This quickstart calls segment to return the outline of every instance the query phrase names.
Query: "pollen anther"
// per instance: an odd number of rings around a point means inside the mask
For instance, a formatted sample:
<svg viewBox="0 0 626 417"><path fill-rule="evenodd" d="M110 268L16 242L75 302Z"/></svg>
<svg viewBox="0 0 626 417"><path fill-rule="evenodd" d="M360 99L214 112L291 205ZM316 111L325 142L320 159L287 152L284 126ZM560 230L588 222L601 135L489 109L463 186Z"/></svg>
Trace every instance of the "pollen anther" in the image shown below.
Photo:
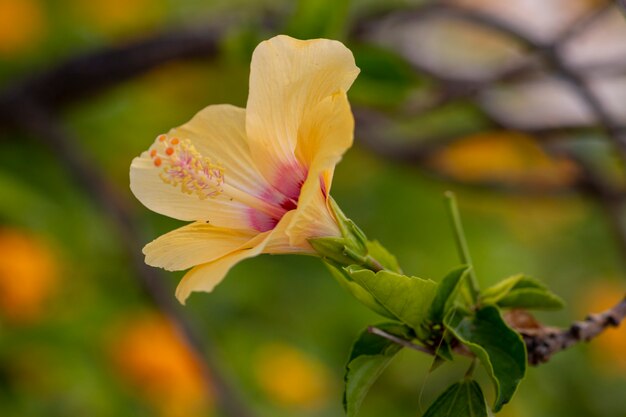
<svg viewBox="0 0 626 417"><path fill-rule="evenodd" d="M171 139L168 146L165 135L160 135L155 143L153 148L150 152L154 165L158 167L163 165L160 177L163 181L176 187L180 185L181 191L188 194L195 194L202 199L215 197L223 192L224 172L222 167L213 163L210 159L201 155L189 141L176 138Z"/></svg>

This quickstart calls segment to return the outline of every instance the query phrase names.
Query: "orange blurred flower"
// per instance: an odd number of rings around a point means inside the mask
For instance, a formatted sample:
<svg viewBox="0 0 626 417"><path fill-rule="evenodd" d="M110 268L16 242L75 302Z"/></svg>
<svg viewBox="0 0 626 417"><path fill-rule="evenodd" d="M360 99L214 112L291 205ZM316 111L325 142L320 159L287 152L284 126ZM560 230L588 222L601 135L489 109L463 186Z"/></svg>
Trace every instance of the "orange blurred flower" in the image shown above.
<svg viewBox="0 0 626 417"><path fill-rule="evenodd" d="M608 328L598 337L589 343L592 354L597 362L605 371L618 373L623 375L626 371L626 325L622 324L619 328ZM626 286L610 281L604 280L596 283L592 286L585 289L583 307L583 314L596 313L603 311L617 304L626 294Z"/></svg>
<svg viewBox="0 0 626 417"><path fill-rule="evenodd" d="M148 28L154 25L160 21L164 15L164 2L160 0L73 0L73 6L75 13L79 19L84 20L92 29L94 28L108 34L114 35L127 33L134 30Z"/></svg>
<svg viewBox="0 0 626 417"><path fill-rule="evenodd" d="M278 343L273 343L262 347L258 352L254 368L256 379L258 384L272 401L286 407L301 409L314 409L323 406L329 397L331 381L330 375L325 365L317 360L290 346Z"/></svg>
<svg viewBox="0 0 626 417"><path fill-rule="evenodd" d="M504 131L500 132L489 132L472 135L455 142L437 153L433 158L431 163L437 169L455 179L465 181L492 182L540 187L557 187L571 184L576 178L578 171L572 162L563 158L553 158L544 152L531 137L520 133Z"/></svg>
<svg viewBox="0 0 626 417"><path fill-rule="evenodd" d="M109 349L116 369L129 385L163 417L190 417L211 415L213 401L207 394L206 384L202 377L200 366L197 360L179 338L173 325L169 320L155 313L152 313L125 321L113 330Z"/></svg>
<svg viewBox="0 0 626 417"><path fill-rule="evenodd" d="M0 0L0 57L10 57L18 54L36 44L43 37L45 26L45 16L40 2L36 0Z"/></svg>
<svg viewBox="0 0 626 417"><path fill-rule="evenodd" d="M8 321L24 323L35 321L41 317L47 300L57 285L59 277L58 271L59 267L50 247L38 238L19 230L5 228L0 230L0 312Z"/></svg>

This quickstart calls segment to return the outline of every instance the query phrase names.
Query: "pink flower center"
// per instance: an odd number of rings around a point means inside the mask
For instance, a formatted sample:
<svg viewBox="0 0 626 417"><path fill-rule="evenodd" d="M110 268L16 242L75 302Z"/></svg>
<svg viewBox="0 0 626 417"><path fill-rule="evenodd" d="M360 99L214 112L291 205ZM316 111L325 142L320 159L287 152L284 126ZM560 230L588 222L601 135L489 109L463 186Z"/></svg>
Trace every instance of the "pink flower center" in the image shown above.
<svg viewBox="0 0 626 417"><path fill-rule="evenodd" d="M253 209L249 209L249 216L252 227L261 232L271 230L275 227L286 212L296 209L302 186L306 178L307 170L298 163L293 163L283 166L277 173L273 185L267 188L262 194L260 198L271 204L281 208L284 214L278 216L273 216L263 212Z"/></svg>

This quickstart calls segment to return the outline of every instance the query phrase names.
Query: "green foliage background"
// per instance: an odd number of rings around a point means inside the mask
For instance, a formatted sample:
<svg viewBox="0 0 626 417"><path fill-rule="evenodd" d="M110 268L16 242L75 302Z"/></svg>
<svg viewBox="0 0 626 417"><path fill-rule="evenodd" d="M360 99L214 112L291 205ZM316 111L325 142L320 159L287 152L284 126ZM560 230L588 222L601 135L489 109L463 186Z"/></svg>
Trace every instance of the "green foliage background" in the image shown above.
<svg viewBox="0 0 626 417"><path fill-rule="evenodd" d="M149 308L118 241L100 207L94 206L52 154L31 138L9 133L0 142L0 224L35 231L54 243L65 266L60 286L40 323L28 326L0 324L0 416L148 416L154 413L110 367L104 346L109 325ZM458 262L442 196L449 188L457 193L477 273L485 288L501 277L521 272L541 279L569 303L564 311L539 315L548 322L563 325L584 314L589 286L616 280L625 271L600 208L576 194L533 198L459 186L432 179L416 169L387 161L359 146L358 141L336 170L332 193L343 209L371 238L380 240L399 260L406 273L438 280ZM350 346L364 327L380 320L338 286L322 263L309 257L265 256L239 264L213 294L193 294L187 305L206 336L213 341L223 368L229 371L250 406L263 416L341 416L342 375ZM199 109L214 102L245 106L250 53L257 40L273 34L255 33L242 23L226 40L219 60L170 63L63 111L62 117L81 139L84 147L144 217L146 242L181 224L143 209L128 191L128 169L131 159L146 148L156 135L188 120ZM236 15L246 21L268 10L288 19L285 32L302 37L326 36L343 39L351 15L379 7L372 1L238 1L153 0L159 17L140 12L135 22L119 32L99 29L71 11L70 0L40 2L46 16L47 35L31 49L11 58L0 58L0 82L6 87L16 78L83 51L121 41L153 29L177 27L188 22ZM558 355L547 365L530 370L514 401L503 410L502 416L519 417L598 416L623 417L626 409L626 370L608 373L584 345ZM285 342L321 360L332 372L332 395L318 410L304 411L280 407L265 396L251 373L256 347L275 341ZM431 359L413 352L402 351L376 384L362 407L361 416L412 416L427 406L467 365L445 368L424 378ZM396 58L363 45L350 45L363 72L349 94L354 105L365 104L389 109L411 89L423 84ZM16 384L11 365L16 354L34 349L42 354L35 362L40 375L26 384ZM473 124L479 129L483 122L469 110L460 107L445 110L444 124L451 129ZM443 124L428 120L414 127L427 132ZM172 296L180 274L167 274ZM490 402L494 392L485 391Z"/></svg>

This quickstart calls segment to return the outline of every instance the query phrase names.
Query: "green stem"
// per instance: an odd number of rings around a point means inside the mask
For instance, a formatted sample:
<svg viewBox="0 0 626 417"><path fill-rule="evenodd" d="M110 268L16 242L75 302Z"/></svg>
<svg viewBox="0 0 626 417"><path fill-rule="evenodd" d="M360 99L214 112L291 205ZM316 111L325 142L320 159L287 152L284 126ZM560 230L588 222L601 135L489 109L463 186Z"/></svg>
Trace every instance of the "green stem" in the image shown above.
<svg viewBox="0 0 626 417"><path fill-rule="evenodd" d="M378 272L385 269L379 261L370 255L363 256L359 254L350 248L346 247L344 250L346 255L352 259L358 264L367 268L375 272Z"/></svg>
<svg viewBox="0 0 626 417"><path fill-rule="evenodd" d="M469 288L474 302L478 301L479 293L479 287L476 275L473 266L472 260L464 233L456 198L454 193L450 191L444 192L444 194L453 228L458 251L462 262L470 267L469 274Z"/></svg>

